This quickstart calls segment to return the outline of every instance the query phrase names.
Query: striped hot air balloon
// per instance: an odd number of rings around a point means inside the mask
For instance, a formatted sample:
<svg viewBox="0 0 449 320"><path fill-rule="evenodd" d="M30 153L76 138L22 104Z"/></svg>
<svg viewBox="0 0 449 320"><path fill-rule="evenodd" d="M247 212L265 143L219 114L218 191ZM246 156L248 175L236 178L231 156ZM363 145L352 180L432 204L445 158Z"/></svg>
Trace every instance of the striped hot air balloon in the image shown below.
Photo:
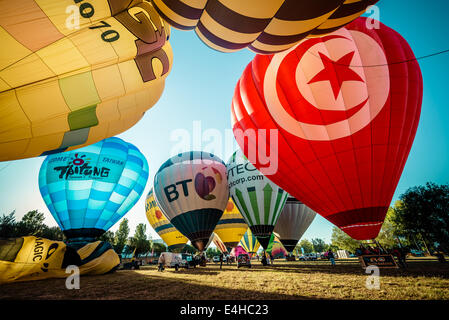
<svg viewBox="0 0 449 320"><path fill-rule="evenodd" d="M89 242L100 236L111 227L131 209L143 193L148 177L148 163L144 156L135 146L115 137L112 137L83 148L62 153L49 155L42 163L39 174L39 188L44 201L58 224L70 242Z"/></svg>
<svg viewBox="0 0 449 320"><path fill-rule="evenodd" d="M89 145L127 130L142 118L143 114L157 102L164 89L165 78L169 74L172 63L172 50L169 42L170 26L163 21L150 3L146 1L108 0L17 0L13 1L0 1L0 161L19 159L72 150Z"/></svg>
<svg viewBox="0 0 449 320"><path fill-rule="evenodd" d="M162 211L158 206L155 200L153 189L151 189L148 194L146 200L145 208L146 212L146 216L150 224L156 232L168 246L168 250L174 252L181 252L188 240L185 236L176 229L169 221L162 212Z"/></svg>
<svg viewBox="0 0 449 320"><path fill-rule="evenodd" d="M289 48L299 41L310 35L319 35L331 32L347 24L363 14L368 6L375 4L379 0L240 0L151 0L162 17L174 27L185 30L194 29L201 40L211 48L224 52L235 51L246 47L258 53L269 53L278 52Z"/></svg>
<svg viewBox="0 0 449 320"><path fill-rule="evenodd" d="M287 199L286 203L275 227L274 232L278 234L279 239L288 252L292 252L299 240L313 221L317 213L295 198L290 196Z"/></svg>
<svg viewBox="0 0 449 320"><path fill-rule="evenodd" d="M154 190L157 204L164 214L175 227L190 240L193 246L201 252L205 249L211 235L221 217L229 199L229 191L226 173L226 166L220 158L210 153L198 151L193 151L180 154L169 159L159 169L154 178Z"/></svg>
<svg viewBox="0 0 449 320"><path fill-rule="evenodd" d="M239 246L243 248L247 253L252 255L256 253L258 250L260 246L260 244L257 239L252 232L250 228L248 228L242 239L240 241Z"/></svg>
<svg viewBox="0 0 449 320"><path fill-rule="evenodd" d="M227 205L222 217L218 222L217 226L214 231L221 239L226 246L229 252L231 251L233 247L237 246L239 242L247 230L248 226L234 203L230 197Z"/></svg>
<svg viewBox="0 0 449 320"><path fill-rule="evenodd" d="M264 249L266 249L275 225L284 206L288 195L286 192L272 182L256 169L248 160L240 149L231 156L227 164L228 177L231 197L239 209L248 225Z"/></svg>

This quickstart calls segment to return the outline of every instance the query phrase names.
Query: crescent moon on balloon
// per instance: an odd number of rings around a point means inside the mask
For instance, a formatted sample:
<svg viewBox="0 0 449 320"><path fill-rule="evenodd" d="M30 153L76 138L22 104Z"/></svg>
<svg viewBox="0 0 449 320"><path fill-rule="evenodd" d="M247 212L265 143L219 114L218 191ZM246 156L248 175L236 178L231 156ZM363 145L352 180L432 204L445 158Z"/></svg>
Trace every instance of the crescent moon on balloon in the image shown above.
<svg viewBox="0 0 449 320"><path fill-rule="evenodd" d="M380 45L371 37L358 31L342 29L329 36L304 40L297 45L286 51L274 55L266 71L263 86L263 91L267 109L277 124L289 133L305 140L324 141L329 141L349 136L367 126L378 114L384 107L389 95L390 87L389 71L386 56ZM327 43L336 46L330 41L344 41L342 48L349 48L358 52L370 52L369 58L359 65L377 65L372 68L363 68L363 77L366 83L362 84L367 95L354 106L343 105L345 109L337 108L336 99L327 97L328 105L318 105L311 94L307 95L303 93L311 90L308 81L301 80L299 74L301 62L307 54L316 59L319 52L315 46L319 45L323 46ZM280 101L277 91L277 77L279 68L287 56L295 49L299 62L296 69L296 81L298 92L310 105L309 107L314 107L324 114L335 116L337 115L338 121L331 123L314 124L304 120L300 121L287 112ZM379 92L375 95L368 96L367 92ZM341 119L343 115L347 115L345 119ZM317 84L323 86L328 84ZM340 102L344 99L340 97Z"/></svg>

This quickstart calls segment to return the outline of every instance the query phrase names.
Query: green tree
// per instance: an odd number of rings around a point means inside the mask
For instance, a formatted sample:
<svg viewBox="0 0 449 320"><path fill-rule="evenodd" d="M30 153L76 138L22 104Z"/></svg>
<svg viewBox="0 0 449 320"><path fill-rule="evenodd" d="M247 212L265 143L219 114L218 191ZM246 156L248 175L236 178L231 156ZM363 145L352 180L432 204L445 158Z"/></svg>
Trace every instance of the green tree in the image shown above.
<svg viewBox="0 0 449 320"><path fill-rule="evenodd" d="M130 240L129 242L130 246L136 249L135 254L136 255L150 251L151 247L150 242L147 238L146 233L146 225L143 223L141 223L137 225L134 236L129 239Z"/></svg>
<svg viewBox="0 0 449 320"><path fill-rule="evenodd" d="M408 189L405 193L400 196L400 203L394 207L395 214L393 221L396 225L401 227L402 231L407 234L416 241L421 239L428 251L431 251L435 242L440 244L445 251L449 252L449 185L439 185L429 182L424 186L418 186Z"/></svg>
<svg viewBox="0 0 449 320"><path fill-rule="evenodd" d="M337 227L333 227L331 238L331 244L333 248L337 248L342 250L346 250L351 252L355 252L356 249L360 246L360 242L351 238L351 237Z"/></svg>
<svg viewBox="0 0 449 320"><path fill-rule="evenodd" d="M12 211L11 213L7 215L3 214L0 218L0 238L11 238L16 237L16 226L15 215L15 211Z"/></svg>
<svg viewBox="0 0 449 320"><path fill-rule="evenodd" d="M37 210L33 210L28 212L23 216L21 220L16 226L19 236L24 236L31 235L40 236L45 227L44 221L45 219L44 214Z"/></svg>
<svg viewBox="0 0 449 320"><path fill-rule="evenodd" d="M313 245L309 240L305 239L304 239L300 241L298 245L301 251L301 247L303 249L304 253L312 253L313 251Z"/></svg>
<svg viewBox="0 0 449 320"><path fill-rule="evenodd" d="M124 247L127 242L129 233L130 231L128 223L128 219L124 218L121 222L119 226L119 228L115 234L114 239L114 249L116 252L120 254L123 250Z"/></svg>
<svg viewBox="0 0 449 320"><path fill-rule="evenodd" d="M152 248L154 253L159 253L166 252L167 250L167 248L165 244L161 243L157 243L153 242L153 244Z"/></svg>
<svg viewBox="0 0 449 320"><path fill-rule="evenodd" d="M110 231L106 231L104 234L99 237L99 240L102 241L110 243L112 245L114 245L115 237L114 232Z"/></svg>
<svg viewBox="0 0 449 320"><path fill-rule="evenodd" d="M49 227L45 225L44 226L42 230L39 235L40 237L52 240L59 241L64 241L65 239L65 237L62 231L59 226Z"/></svg>
<svg viewBox="0 0 449 320"><path fill-rule="evenodd" d="M323 252L327 250L329 246L327 245L323 239L315 238L317 239L312 239L312 243L314 252L318 253Z"/></svg>
<svg viewBox="0 0 449 320"><path fill-rule="evenodd" d="M197 251L193 246L186 244L182 251L182 252L186 253L195 254Z"/></svg>

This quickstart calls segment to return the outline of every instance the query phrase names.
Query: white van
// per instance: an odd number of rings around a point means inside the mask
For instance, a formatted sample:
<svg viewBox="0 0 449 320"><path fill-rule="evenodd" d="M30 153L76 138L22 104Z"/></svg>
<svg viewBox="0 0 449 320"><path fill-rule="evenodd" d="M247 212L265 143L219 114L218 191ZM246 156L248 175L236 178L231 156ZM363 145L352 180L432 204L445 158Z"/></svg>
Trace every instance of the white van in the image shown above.
<svg viewBox="0 0 449 320"><path fill-rule="evenodd" d="M176 271L181 267L183 266L182 256L180 253L164 252L160 254L162 255L161 256L165 261L164 266L166 267L175 268Z"/></svg>

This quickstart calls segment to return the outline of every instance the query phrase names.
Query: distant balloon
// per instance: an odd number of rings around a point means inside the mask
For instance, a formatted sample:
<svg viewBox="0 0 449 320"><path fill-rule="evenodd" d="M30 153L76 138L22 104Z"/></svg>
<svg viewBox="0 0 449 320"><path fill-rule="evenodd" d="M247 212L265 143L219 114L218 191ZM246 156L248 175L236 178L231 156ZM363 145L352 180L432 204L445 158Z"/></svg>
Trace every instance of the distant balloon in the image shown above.
<svg viewBox="0 0 449 320"><path fill-rule="evenodd" d="M268 246L266 252L271 256L274 258L283 258L288 255L287 250L286 250L276 234L273 232Z"/></svg>
<svg viewBox="0 0 449 320"><path fill-rule="evenodd" d="M423 89L421 71L410 46L398 33L379 22L379 28L370 28L373 22L364 18L359 19L327 36L304 40L290 50L271 56L257 55L245 70L236 87L232 105L232 125L241 150L271 150L277 160L277 171L266 175L275 183L340 228L353 238L359 240L373 239L378 235L412 145L420 117ZM248 145L241 138L241 132L267 132L273 129L279 139L257 139L247 139ZM252 163L264 173L265 160L249 156Z"/></svg>
<svg viewBox="0 0 449 320"><path fill-rule="evenodd" d="M288 194L260 173L246 158L242 151L238 149L231 157L227 164L228 176L231 197L239 209L249 227L264 249L266 249L272 232L286 201Z"/></svg>
<svg viewBox="0 0 449 320"><path fill-rule="evenodd" d="M151 189L147 195L145 207L146 211L146 215L148 220L150 224L156 232L162 239L168 247L168 250L174 252L181 252L185 245L189 240L173 226L165 216L160 209L157 204L154 197L153 189Z"/></svg>
<svg viewBox="0 0 449 320"><path fill-rule="evenodd" d="M316 213L301 202L293 197L288 197L286 203L275 227L274 232L278 234L278 238L288 252L292 252L295 248L298 242L310 225L316 216Z"/></svg>
<svg viewBox="0 0 449 320"><path fill-rule="evenodd" d="M131 209L143 193L148 177L148 163L144 156L135 146L116 137L112 137L80 149L47 156L40 169L39 176L39 188L44 201L58 224L70 242L80 241L85 242L91 241L100 236L111 227Z"/></svg>
<svg viewBox="0 0 449 320"><path fill-rule="evenodd" d="M225 210L214 231L221 239L226 246L229 251L231 251L233 247L237 246L239 242L247 230L248 226L234 203L230 197L227 205Z"/></svg>
<svg viewBox="0 0 449 320"><path fill-rule="evenodd" d="M164 163L155 175L154 184L154 191L157 203L164 214L177 229L189 239L194 247L200 251L204 250L212 233L221 217L228 202L229 194L226 173L226 167L223 161L211 153L193 151L180 154L171 158Z"/></svg>
<svg viewBox="0 0 449 320"><path fill-rule="evenodd" d="M0 41L2 48L0 59L0 161L19 159L73 150L121 133L131 127L142 118L145 112L157 102L163 92L165 80L170 71L172 63L172 50L169 43L170 27L159 15L150 2L123 0L68 1L50 0L0 1Z"/></svg>
<svg viewBox="0 0 449 320"><path fill-rule="evenodd" d="M253 254L257 252L260 246L260 244L257 239L252 232L250 228L249 227L241 240L239 244L248 254Z"/></svg>
<svg viewBox="0 0 449 320"><path fill-rule="evenodd" d="M309 35L319 35L331 32L345 25L364 13L368 6L375 4L379 0L271 0L267 1L253 0L245 0L241 1L229 0L152 0L153 4L164 19L174 27L185 30L194 29L201 40L211 48L224 52L232 52L246 47L258 53L271 53L286 50Z"/></svg>

